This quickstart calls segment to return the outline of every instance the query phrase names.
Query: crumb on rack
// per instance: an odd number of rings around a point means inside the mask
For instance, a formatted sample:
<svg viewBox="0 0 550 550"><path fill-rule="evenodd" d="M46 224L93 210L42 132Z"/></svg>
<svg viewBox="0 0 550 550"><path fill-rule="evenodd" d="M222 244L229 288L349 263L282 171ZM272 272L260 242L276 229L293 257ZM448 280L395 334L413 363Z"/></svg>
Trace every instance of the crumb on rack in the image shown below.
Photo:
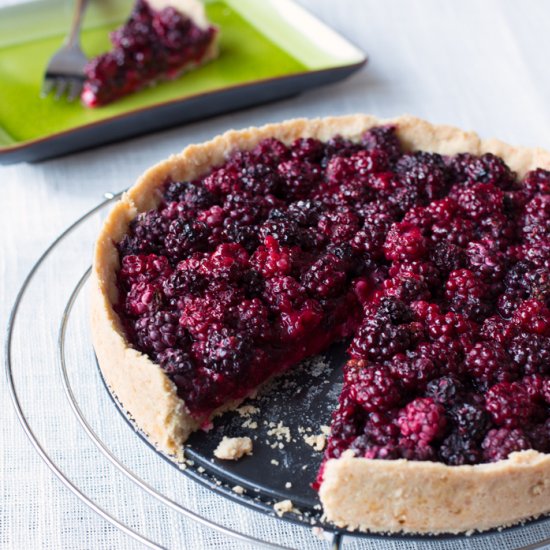
<svg viewBox="0 0 550 550"><path fill-rule="evenodd" d="M244 489L242 486L236 485L233 488L232 486L232 491L240 495L244 494Z"/></svg>
<svg viewBox="0 0 550 550"><path fill-rule="evenodd" d="M304 441L309 445L316 451L321 451L325 448L326 442L326 436L323 434L319 434L317 435L307 435L303 436Z"/></svg>
<svg viewBox="0 0 550 550"><path fill-rule="evenodd" d="M290 482L286 482L285 484L285 488L289 489L290 488L292 487L292 483Z"/></svg>
<svg viewBox="0 0 550 550"><path fill-rule="evenodd" d="M275 459L271 459L270 463L271 461L271 465L272 464L276 466L280 465L279 464L279 461Z"/></svg>
<svg viewBox="0 0 550 550"><path fill-rule="evenodd" d="M283 500L275 503L273 507L277 515L277 516L281 517L286 513L291 512L293 509L293 505L292 501L287 499L288 500Z"/></svg>
<svg viewBox="0 0 550 550"><path fill-rule="evenodd" d="M248 437L239 437L229 438L225 436L214 451L216 458L224 460L237 460L243 456L252 454L252 440Z"/></svg>

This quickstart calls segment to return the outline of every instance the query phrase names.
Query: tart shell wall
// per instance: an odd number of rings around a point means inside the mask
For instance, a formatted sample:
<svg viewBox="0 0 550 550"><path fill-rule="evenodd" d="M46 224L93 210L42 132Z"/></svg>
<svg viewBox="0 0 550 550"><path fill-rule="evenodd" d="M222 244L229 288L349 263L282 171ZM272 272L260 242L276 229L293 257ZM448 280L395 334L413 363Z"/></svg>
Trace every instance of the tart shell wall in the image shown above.
<svg viewBox="0 0 550 550"><path fill-rule="evenodd" d="M116 272L119 267L118 253L115 245L127 231L129 223L137 214L156 207L160 203L162 186L166 180L193 180L224 162L234 150L250 150L266 137L274 137L288 144L300 137L312 137L325 141L337 134L354 139L373 126L393 123L405 149L430 151L446 155L468 152L477 155L490 152L500 156L520 176L537 167L550 169L550 153L534 148L513 147L497 140L481 140L474 132L467 132L448 126L438 126L410 116L384 120L369 115L351 115L312 120L300 119L238 131L230 131L206 143L192 146L149 169L114 207L103 226L95 247L91 290L93 343L103 375L124 408L161 451L170 454L178 454L190 433L209 422L210 418L238 405L242 400L226 403L207 418L197 420L191 417L183 401L177 395L175 386L159 367L145 355L130 347L112 305L117 302ZM550 456L532 450L512 454L508 459L493 463L470 466L449 466L439 463L400 460L392 461L347 457L326 462L320 494L327 519L347 528L385 532L434 533L480 530L515 523L550 511Z"/></svg>

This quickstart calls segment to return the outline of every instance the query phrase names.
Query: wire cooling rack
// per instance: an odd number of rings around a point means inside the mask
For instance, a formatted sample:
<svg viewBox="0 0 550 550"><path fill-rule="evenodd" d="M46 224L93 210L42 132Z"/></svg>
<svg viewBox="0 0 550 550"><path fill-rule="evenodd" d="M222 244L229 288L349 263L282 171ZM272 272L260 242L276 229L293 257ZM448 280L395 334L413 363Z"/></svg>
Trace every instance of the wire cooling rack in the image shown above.
<svg viewBox="0 0 550 550"><path fill-rule="evenodd" d="M292 515L282 519L275 516L268 501L252 494L239 495L216 477L215 473L198 465L190 465L184 470L185 476L151 447L144 445L123 415L115 415L110 393L103 386L89 337L87 287L91 249L109 205L121 195L106 194L104 201L79 219L55 240L34 265L16 298L8 324L5 365L8 385L18 418L26 434L43 461L64 485L95 512L133 539L150 548L169 548L185 539L190 522L234 540L240 548L245 543L254 547L316 549L350 547L394 541L406 545L420 542L441 549L470 541L479 540L483 548L513 548L533 550L550 546L550 517L499 532L481 534L474 537L404 537L346 533L322 524L320 517ZM162 506L164 521L177 527L169 533L150 521L147 512L137 519L133 513L135 501L146 510L157 511ZM35 336L30 346L27 341L29 332ZM313 536L312 525L318 525L317 537ZM243 513L242 503L250 509Z"/></svg>

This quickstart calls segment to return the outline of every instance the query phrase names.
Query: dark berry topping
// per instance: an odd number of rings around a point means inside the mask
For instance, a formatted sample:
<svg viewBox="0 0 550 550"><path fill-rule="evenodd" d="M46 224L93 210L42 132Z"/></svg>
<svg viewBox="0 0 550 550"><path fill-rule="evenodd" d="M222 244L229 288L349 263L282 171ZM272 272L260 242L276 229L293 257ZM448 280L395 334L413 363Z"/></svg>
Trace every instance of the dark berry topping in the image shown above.
<svg viewBox="0 0 550 550"><path fill-rule="evenodd" d="M264 140L248 151L236 151L225 162L194 182L167 181L159 208L138 214L119 244L120 266L117 276L119 299L115 307L131 344L157 362L175 384L191 413L201 421L226 402L243 397L265 380L340 340L349 341L349 360L344 369L344 384L334 416L325 458L339 457L346 450L371 459L437 460L454 467L504 459L511 453L531 448L550 453L550 231L549 172L538 170L526 175L522 184L496 155L445 157L425 152L403 152L392 126L368 130L358 143L338 136L325 143L305 137L289 145L275 139Z"/></svg>

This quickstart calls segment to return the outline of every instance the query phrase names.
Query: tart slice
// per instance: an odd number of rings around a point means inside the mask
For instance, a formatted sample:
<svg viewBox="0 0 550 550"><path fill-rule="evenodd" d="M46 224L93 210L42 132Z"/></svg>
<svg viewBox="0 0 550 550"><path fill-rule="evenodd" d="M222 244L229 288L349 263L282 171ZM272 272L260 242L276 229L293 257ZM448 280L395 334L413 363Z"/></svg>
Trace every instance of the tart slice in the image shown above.
<svg viewBox="0 0 550 550"><path fill-rule="evenodd" d="M360 115L319 120L299 120L226 134L207 143L193 146L149 170L111 211L96 245L92 282L92 325L95 349L106 380L141 429L166 453L177 453L192 430L209 427L213 416L235 406L267 380L339 340L350 340L343 387L317 483L326 518L344 527L382 532L457 533L512 524L550 511L550 155L540 150L515 148L494 140L482 141L474 134L408 117L385 121Z"/></svg>
<svg viewBox="0 0 550 550"><path fill-rule="evenodd" d="M202 3L197 0L137 0L129 19L119 28L111 34L112 50L97 57L90 61L85 68L86 79L84 83L81 98L86 107L94 107L104 105L160 80L177 78L184 72L191 70L215 58L218 52L216 42L218 30L208 22Z"/></svg>

